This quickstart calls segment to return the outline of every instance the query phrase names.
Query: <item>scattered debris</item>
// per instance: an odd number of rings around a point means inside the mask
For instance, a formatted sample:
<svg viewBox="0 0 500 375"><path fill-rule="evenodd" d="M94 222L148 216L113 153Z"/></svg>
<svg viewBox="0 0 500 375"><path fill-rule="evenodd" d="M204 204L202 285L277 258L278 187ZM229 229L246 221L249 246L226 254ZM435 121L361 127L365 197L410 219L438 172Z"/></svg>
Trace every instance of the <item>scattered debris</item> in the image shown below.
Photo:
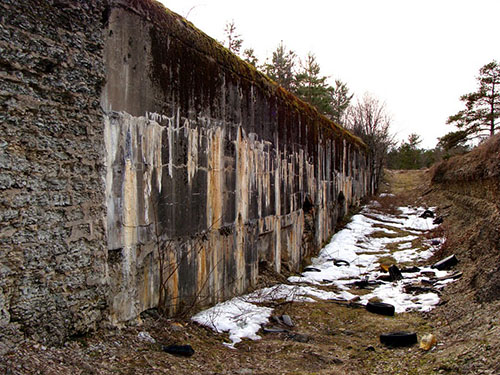
<svg viewBox="0 0 500 375"><path fill-rule="evenodd" d="M391 281L396 281L404 279L399 269L396 265L391 265L388 270L389 272Z"/></svg>
<svg viewBox="0 0 500 375"><path fill-rule="evenodd" d="M170 327L173 330L171 331L179 332L183 330L184 330L184 326L181 323L175 322L171 324Z"/></svg>
<svg viewBox="0 0 500 375"><path fill-rule="evenodd" d="M425 334L421 339L420 344L420 348L426 351L430 350L431 348L437 344L437 341L436 337L432 334Z"/></svg>
<svg viewBox="0 0 500 375"><path fill-rule="evenodd" d="M436 217L433 221L433 224L438 225L443 223L444 219L442 216L440 216Z"/></svg>
<svg viewBox="0 0 500 375"><path fill-rule="evenodd" d="M333 261L334 265L338 267L345 266L350 266L350 263L347 261L342 259L332 258L331 261Z"/></svg>
<svg viewBox="0 0 500 375"><path fill-rule="evenodd" d="M389 268L392 265L390 264L386 264L382 263L381 265L380 263L380 270L383 272L388 272Z"/></svg>
<svg viewBox="0 0 500 375"><path fill-rule="evenodd" d="M412 332L391 332L393 333L381 334L380 337L380 342L385 345L391 347L400 347L409 346L413 345L417 343L417 337L416 333Z"/></svg>
<svg viewBox="0 0 500 375"><path fill-rule="evenodd" d="M289 315L285 314L284 313L281 317L282 320L284 324L290 327L294 327L294 324L292 320Z"/></svg>
<svg viewBox="0 0 500 375"><path fill-rule="evenodd" d="M447 270L459 263L458 262L458 260L454 253L453 255L452 255L437 262L433 265L432 264L432 268L434 268L438 270Z"/></svg>
<svg viewBox="0 0 500 375"><path fill-rule="evenodd" d="M387 303L379 302L368 302L366 305L366 310L370 312L382 315L390 316L394 316L395 312L395 307L392 305Z"/></svg>
<svg viewBox="0 0 500 375"><path fill-rule="evenodd" d="M425 286L418 284L411 284L403 286L403 290L404 292L413 294L418 293L435 293L439 295L440 293L437 289L430 287Z"/></svg>
<svg viewBox="0 0 500 375"><path fill-rule="evenodd" d="M400 270L402 274L403 273L415 273L420 272L421 269L420 268L416 266L411 266L413 267L406 267Z"/></svg>
<svg viewBox="0 0 500 375"><path fill-rule="evenodd" d="M436 278L433 280L440 281L441 281L453 279L453 280L461 278L463 274L461 274L463 273L458 271L451 274Z"/></svg>
<svg viewBox="0 0 500 375"><path fill-rule="evenodd" d="M173 355L189 357L193 355L195 353L193 348L189 345L170 345L168 346L162 346L163 351Z"/></svg>
<svg viewBox="0 0 500 375"><path fill-rule="evenodd" d="M261 330L265 333L285 333L290 332L287 330L282 328L276 327L272 326L274 327L265 327Z"/></svg>
<svg viewBox="0 0 500 375"><path fill-rule="evenodd" d="M425 219L430 218L434 218L434 216L435 216L433 211L426 209L420 216L420 217Z"/></svg>
<svg viewBox="0 0 500 375"><path fill-rule="evenodd" d="M351 284L361 289L365 288L370 287L376 286L381 284L381 282L379 281L371 280L367 277L364 278L355 282Z"/></svg>
<svg viewBox="0 0 500 375"><path fill-rule="evenodd" d="M155 344L156 342L156 341L149 333L145 331L141 331L137 336L139 340L151 343L151 344Z"/></svg>
<svg viewBox="0 0 500 375"><path fill-rule="evenodd" d="M321 270L317 268L313 267L305 267L303 271L304 272L321 272Z"/></svg>
<svg viewBox="0 0 500 375"><path fill-rule="evenodd" d="M289 340L302 343L307 343L311 341L311 337L308 335L297 333L288 333L286 337Z"/></svg>

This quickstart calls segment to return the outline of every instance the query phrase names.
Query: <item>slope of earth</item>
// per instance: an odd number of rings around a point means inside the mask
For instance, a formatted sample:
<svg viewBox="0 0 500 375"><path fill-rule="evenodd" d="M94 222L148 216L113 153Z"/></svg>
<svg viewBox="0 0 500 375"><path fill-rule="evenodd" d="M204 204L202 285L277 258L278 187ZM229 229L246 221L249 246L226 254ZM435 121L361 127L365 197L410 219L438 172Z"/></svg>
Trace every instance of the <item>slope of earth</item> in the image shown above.
<svg viewBox="0 0 500 375"><path fill-rule="evenodd" d="M319 299L315 302L290 302L283 298L268 300L261 306L272 308L274 316L289 315L294 323L293 328L277 322L267 324L279 329L257 332L262 338L256 341L244 339L232 348L223 344L231 341L227 333L217 333L188 319L169 320L157 316L154 311L144 314L142 326L102 330L94 334L75 338L62 347L45 347L29 340L0 359L0 369L9 374L257 374L478 374L496 374L494 359L498 354L498 314L488 307L489 316L483 315L479 328L473 325L477 309L464 305L468 300L459 303L463 315L453 315L457 309L454 299L469 287L462 285L467 276L468 260L464 257L457 267L465 276L455 283L448 284L438 292L445 303L428 312L410 312L387 316L370 313L358 302ZM443 213L448 203L439 196L439 187L430 192L428 171L409 172L387 172L384 187L386 193L377 198L377 210L388 215L399 216L398 206L437 206ZM413 331L420 337L428 333L434 333L439 344L429 351L422 350L416 345L406 348L389 348L379 343L379 334L393 331ZM425 251L430 238L442 237L444 231L451 236L455 233L446 229L452 221L451 208L446 208L449 215L442 226L430 231L421 231L410 241L412 247ZM350 285L348 290L341 290L336 283L315 286L323 291L331 293L347 292L362 297L374 291L374 286L364 290ZM190 344L196 353L190 357L173 356L162 351L162 345ZM291 284L287 278L268 271L263 273L260 288L281 284ZM367 240L379 241L406 233L390 234L391 229L380 226L379 231L370 233ZM383 247L390 253L378 263L398 263L392 253L402 247L388 244ZM407 266L429 264L429 259L403 264ZM437 257L447 254L447 244ZM296 277L304 277L310 273L306 272ZM446 244L453 240L449 237Z"/></svg>
<svg viewBox="0 0 500 375"><path fill-rule="evenodd" d="M487 374L500 374L500 171L500 135L496 135L480 146L464 156L455 157L434 167L430 172L427 180L426 201L439 207L438 211L445 218L441 228L447 239L437 256L456 254L460 262L458 267L463 274L462 279L448 287L442 297L445 304L433 311L431 318L442 324L438 334L450 344L447 350L442 351L441 360L448 373Z"/></svg>

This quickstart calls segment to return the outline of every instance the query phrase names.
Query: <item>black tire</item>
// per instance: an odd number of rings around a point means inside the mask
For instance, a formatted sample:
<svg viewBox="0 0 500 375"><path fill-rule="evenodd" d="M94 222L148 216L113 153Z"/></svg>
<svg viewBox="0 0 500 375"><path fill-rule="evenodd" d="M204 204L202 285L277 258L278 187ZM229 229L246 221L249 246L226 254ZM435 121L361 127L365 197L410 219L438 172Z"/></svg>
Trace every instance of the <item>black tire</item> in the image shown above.
<svg viewBox="0 0 500 375"><path fill-rule="evenodd" d="M189 357L193 355L194 353L194 349L189 345L171 345L169 346L164 346L163 345L162 350L170 354L181 356Z"/></svg>
<svg viewBox="0 0 500 375"><path fill-rule="evenodd" d="M417 343L417 334L413 332L391 332L393 333L381 334L380 337L380 342L386 346L395 347L404 347L413 345Z"/></svg>
<svg viewBox="0 0 500 375"><path fill-rule="evenodd" d="M348 261L340 259L334 259L333 261L334 265L338 267L343 266L350 266L350 263Z"/></svg>
<svg viewBox="0 0 500 375"><path fill-rule="evenodd" d="M317 268L313 267L305 267L303 271L304 272L321 272L321 270Z"/></svg>
<svg viewBox="0 0 500 375"><path fill-rule="evenodd" d="M373 313L383 315L390 316L394 316L395 312L395 307L392 305L387 303L377 302L368 302L366 306L366 310Z"/></svg>
<svg viewBox="0 0 500 375"><path fill-rule="evenodd" d="M439 261L435 263L432 267L433 268L440 270L447 270L459 263L458 262L458 260L456 256L454 254L450 256Z"/></svg>
<svg viewBox="0 0 500 375"><path fill-rule="evenodd" d="M434 212L433 212L429 210L425 210L420 216L420 217L425 219L428 218L434 218Z"/></svg>

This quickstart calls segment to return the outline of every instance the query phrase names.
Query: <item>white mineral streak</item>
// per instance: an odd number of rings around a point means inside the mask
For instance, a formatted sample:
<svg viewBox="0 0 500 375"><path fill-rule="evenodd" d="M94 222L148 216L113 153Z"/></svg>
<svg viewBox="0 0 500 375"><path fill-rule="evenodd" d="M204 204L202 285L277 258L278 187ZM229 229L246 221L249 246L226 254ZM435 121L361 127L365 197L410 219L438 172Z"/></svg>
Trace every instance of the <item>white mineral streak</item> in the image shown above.
<svg viewBox="0 0 500 375"><path fill-rule="evenodd" d="M244 290L247 263L245 259L247 227L251 215L250 208L255 198L259 235L267 235L268 259L273 264L276 271L280 271L282 258L295 266L300 260L304 218L301 209L304 192L318 208L316 219L316 241L323 242L331 225L328 213L328 191L332 188L335 198L341 190L346 197L345 204L349 204L352 193L352 178L335 172L336 181L327 182L327 171L333 168L330 161L319 162L317 172L311 158L307 159L304 150L279 149L277 134L273 142L262 140L256 133L246 133L241 125L233 128L226 124L202 117L192 121L180 116L178 110L171 118L154 112L138 117L116 112L105 118L106 170L106 196L108 212L108 247L113 250L122 249L121 273L114 286L118 291L112 303L116 321L122 321L136 315L145 306L151 306L158 293L152 289L157 270L152 266L139 276L140 264L148 253L138 249L137 244L151 242L151 232L144 228L154 223L158 203L152 201L162 190L162 181L176 179L175 184L186 184L186 189L191 189L198 172L202 170L206 173L206 228L219 229L223 224L223 213L234 217L235 241L234 255L237 267L236 276L242 279L235 290ZM218 270L210 275L206 268L218 263L223 256L220 238L214 235L209 246L219 249L207 255L206 262L201 257L197 274L210 278L206 288L217 292L223 279ZM319 159L328 160L327 153L335 152L331 147L318 146ZM175 171L186 170L186 181L182 180ZM226 207L227 203L234 204L234 212L229 212Z"/></svg>
<svg viewBox="0 0 500 375"><path fill-rule="evenodd" d="M207 128L207 158L208 162L207 185L207 227L215 229L221 227L223 198L223 160L224 132L222 127L215 127Z"/></svg>
<svg viewBox="0 0 500 375"><path fill-rule="evenodd" d="M189 127L189 124L186 119L185 130L185 134L187 135L188 143L188 156L187 164L188 176L188 182L190 186L193 179L196 171L198 167L198 154L200 145L199 142L200 140L198 128L196 127L193 129Z"/></svg>

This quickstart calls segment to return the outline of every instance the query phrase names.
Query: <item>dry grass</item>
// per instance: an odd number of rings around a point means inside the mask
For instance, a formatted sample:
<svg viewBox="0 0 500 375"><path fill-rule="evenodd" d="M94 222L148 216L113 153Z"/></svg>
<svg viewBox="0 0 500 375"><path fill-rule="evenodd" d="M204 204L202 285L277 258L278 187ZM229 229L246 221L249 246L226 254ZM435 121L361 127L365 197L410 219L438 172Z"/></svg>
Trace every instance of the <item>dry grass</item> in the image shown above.
<svg viewBox="0 0 500 375"><path fill-rule="evenodd" d="M432 169L432 181L436 183L447 182L466 181L482 179L497 178L500 176L500 134L490 138L478 147L466 154L453 157L436 165Z"/></svg>

